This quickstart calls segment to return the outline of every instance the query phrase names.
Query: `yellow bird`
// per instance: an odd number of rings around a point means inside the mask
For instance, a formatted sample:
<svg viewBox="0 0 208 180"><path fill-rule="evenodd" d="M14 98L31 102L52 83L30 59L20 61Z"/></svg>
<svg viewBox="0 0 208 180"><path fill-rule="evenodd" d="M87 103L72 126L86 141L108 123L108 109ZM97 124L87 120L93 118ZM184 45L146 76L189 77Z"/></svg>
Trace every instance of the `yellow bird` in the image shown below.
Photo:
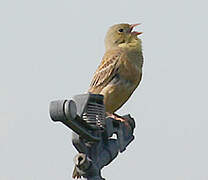
<svg viewBox="0 0 208 180"><path fill-rule="evenodd" d="M141 80L142 76L143 57L142 50L141 40L137 36L143 33L134 31L133 32L133 28L140 24L116 24L109 29L106 35L105 40L105 45L106 51L100 65L95 73L89 88L89 92L91 93L104 95L104 102L107 115L114 118L118 120L124 121L125 120L114 113L117 110L126 102L139 84Z"/></svg>

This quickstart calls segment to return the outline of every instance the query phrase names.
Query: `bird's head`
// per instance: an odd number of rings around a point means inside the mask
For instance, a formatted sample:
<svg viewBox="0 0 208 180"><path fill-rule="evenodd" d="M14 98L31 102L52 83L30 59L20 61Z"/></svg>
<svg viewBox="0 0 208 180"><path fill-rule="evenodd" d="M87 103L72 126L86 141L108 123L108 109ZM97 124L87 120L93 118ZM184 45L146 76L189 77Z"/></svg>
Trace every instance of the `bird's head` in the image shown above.
<svg viewBox="0 0 208 180"><path fill-rule="evenodd" d="M105 44L106 50L117 47L123 47L129 44L133 44L132 43L136 45L137 43L137 45L141 43L140 39L136 36L142 34L142 32L133 31L133 28L140 24L117 24L111 27L110 27L106 35L105 40Z"/></svg>

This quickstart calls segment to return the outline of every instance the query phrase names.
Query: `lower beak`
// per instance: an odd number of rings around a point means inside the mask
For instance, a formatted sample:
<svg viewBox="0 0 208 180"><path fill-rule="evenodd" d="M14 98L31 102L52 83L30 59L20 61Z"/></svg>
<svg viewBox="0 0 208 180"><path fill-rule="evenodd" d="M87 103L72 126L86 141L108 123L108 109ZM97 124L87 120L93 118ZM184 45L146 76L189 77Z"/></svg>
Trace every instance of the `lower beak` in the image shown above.
<svg viewBox="0 0 208 180"><path fill-rule="evenodd" d="M131 34L139 35L143 33L144 32L140 32L134 31L130 33L133 33Z"/></svg>

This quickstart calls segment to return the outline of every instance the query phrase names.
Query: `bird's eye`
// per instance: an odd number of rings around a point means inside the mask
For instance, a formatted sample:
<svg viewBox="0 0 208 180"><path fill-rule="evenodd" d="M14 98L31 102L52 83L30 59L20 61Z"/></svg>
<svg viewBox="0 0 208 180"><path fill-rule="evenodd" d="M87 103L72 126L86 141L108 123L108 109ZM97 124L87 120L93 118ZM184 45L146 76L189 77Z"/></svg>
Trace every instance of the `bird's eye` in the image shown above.
<svg viewBox="0 0 208 180"><path fill-rule="evenodd" d="M122 32L124 31L124 29L120 29L117 31Z"/></svg>

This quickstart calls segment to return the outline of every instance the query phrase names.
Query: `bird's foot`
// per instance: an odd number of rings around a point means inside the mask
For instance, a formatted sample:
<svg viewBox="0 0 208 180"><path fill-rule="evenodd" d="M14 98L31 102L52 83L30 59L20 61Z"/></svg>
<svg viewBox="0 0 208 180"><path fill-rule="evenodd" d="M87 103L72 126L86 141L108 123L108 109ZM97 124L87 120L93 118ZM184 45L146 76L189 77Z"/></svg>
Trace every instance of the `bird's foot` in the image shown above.
<svg viewBox="0 0 208 180"><path fill-rule="evenodd" d="M122 122L126 121L125 120L124 118L120 117L120 116L115 114L111 114L106 112L107 116L108 117L112 118L116 120L118 120Z"/></svg>
<svg viewBox="0 0 208 180"><path fill-rule="evenodd" d="M106 112L107 116L108 117L109 117L122 122L127 126L129 126L129 124L127 120L127 119L124 118L114 113L113 114Z"/></svg>

